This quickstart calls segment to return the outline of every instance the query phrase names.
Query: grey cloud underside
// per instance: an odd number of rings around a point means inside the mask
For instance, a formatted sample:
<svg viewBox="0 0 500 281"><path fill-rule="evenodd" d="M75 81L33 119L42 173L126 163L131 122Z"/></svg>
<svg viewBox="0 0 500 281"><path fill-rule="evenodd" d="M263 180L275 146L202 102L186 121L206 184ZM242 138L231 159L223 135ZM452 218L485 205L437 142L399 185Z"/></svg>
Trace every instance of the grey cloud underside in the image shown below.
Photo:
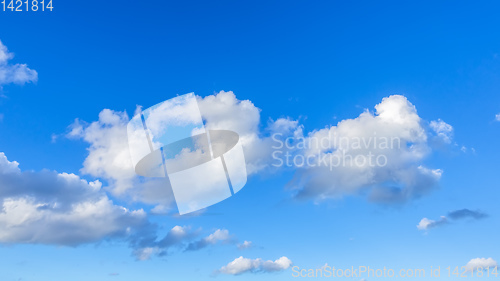
<svg viewBox="0 0 500 281"><path fill-rule="evenodd" d="M448 213L448 217L452 219L457 220L469 218L477 220L483 219L488 217L488 215L480 211L475 211L467 209L463 209L459 210L456 210Z"/></svg>
<svg viewBox="0 0 500 281"><path fill-rule="evenodd" d="M126 238L130 230L139 229L148 225L146 214L141 210L130 210L114 204L102 189L99 181L89 182L76 175L44 170L39 172L29 171L21 171L17 162L8 160L4 153L0 153L0 243L52 244L57 245L75 246L86 243L91 243L110 238Z"/></svg>

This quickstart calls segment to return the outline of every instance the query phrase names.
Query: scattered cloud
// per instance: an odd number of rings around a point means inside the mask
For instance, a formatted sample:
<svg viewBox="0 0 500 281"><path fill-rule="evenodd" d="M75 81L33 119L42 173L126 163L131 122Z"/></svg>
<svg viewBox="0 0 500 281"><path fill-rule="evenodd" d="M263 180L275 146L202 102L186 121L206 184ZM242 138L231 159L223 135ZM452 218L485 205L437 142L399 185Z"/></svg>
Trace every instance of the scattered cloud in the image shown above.
<svg viewBox="0 0 500 281"><path fill-rule="evenodd" d="M471 272L479 270L484 270L488 268L493 268L498 266L498 264L495 260L490 257L491 258L479 258L471 259L465 266L466 270Z"/></svg>
<svg viewBox="0 0 500 281"><path fill-rule="evenodd" d="M496 113L495 120L500 122L500 113L498 113L497 115Z"/></svg>
<svg viewBox="0 0 500 281"><path fill-rule="evenodd" d="M0 41L0 90L3 85L14 83L20 85L31 82L36 82L38 78L38 75L36 71L28 68L26 64L12 64L8 62L14 57L14 54L8 51L7 47Z"/></svg>
<svg viewBox="0 0 500 281"><path fill-rule="evenodd" d="M420 230L428 230L428 229L443 225L448 223L448 221L446 217L444 216L440 216L442 217L438 220L431 220L427 218L423 218L416 227Z"/></svg>
<svg viewBox="0 0 500 281"><path fill-rule="evenodd" d="M227 229L218 229L203 238L199 238L202 231L201 229L192 230L190 226L176 226L171 229L168 232L162 239L158 239L156 234L157 230L152 228L151 231L140 233L131 239L131 246L134 250L133 255L139 260L147 260L151 259L153 255L162 256L171 254L176 250L180 252L189 251L195 251L200 250L212 245L223 244L235 244L235 241Z"/></svg>
<svg viewBox="0 0 500 281"><path fill-rule="evenodd" d="M206 247L210 245L214 245L218 243L219 242L230 242L231 240L228 230L222 229L217 229L216 231L204 238L200 240L190 243L186 249L188 251L198 250Z"/></svg>
<svg viewBox="0 0 500 281"><path fill-rule="evenodd" d="M243 255L222 267L215 273L219 273L231 275L239 275L245 273L265 273L282 271L288 269L292 265L292 261L288 258L284 256L274 261L269 260L265 261L259 258L255 259L244 258Z"/></svg>
<svg viewBox="0 0 500 281"><path fill-rule="evenodd" d="M462 209L458 210L452 211L448 213L448 217L442 215L439 220L431 220L427 218L422 219L416 227L420 230L426 230L440 226L450 223L450 219L455 221L469 218L475 220L479 220L488 217L488 215L480 211L474 211L467 209Z"/></svg>
<svg viewBox="0 0 500 281"><path fill-rule="evenodd" d="M438 119L438 120L430 122L430 127L444 143L450 144L451 142L453 131L453 127L440 119Z"/></svg>
<svg viewBox="0 0 500 281"><path fill-rule="evenodd" d="M244 242L237 245L238 249L242 250L244 249L248 249L248 248L252 247L252 243L251 241L247 241L245 240Z"/></svg>

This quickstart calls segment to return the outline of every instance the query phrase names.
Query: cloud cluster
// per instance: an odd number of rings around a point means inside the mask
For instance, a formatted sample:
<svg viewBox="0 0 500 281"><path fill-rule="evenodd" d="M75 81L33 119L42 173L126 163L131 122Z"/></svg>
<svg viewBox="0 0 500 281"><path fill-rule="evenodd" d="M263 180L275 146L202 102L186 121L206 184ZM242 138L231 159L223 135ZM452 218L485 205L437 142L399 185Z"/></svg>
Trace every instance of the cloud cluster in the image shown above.
<svg viewBox="0 0 500 281"><path fill-rule="evenodd" d="M221 268L215 273L219 273L231 275L239 275L245 273L265 273L282 271L288 269L292 265L292 261L288 258L284 256L274 261L270 260L265 261L260 258L254 259L244 258L242 255Z"/></svg>
<svg viewBox="0 0 500 281"><path fill-rule="evenodd" d="M20 85L31 82L36 82L38 78L38 75L36 71L28 68L26 64L12 64L8 62L14 57L14 54L8 51L7 47L0 41L0 90L3 85L14 83Z"/></svg>
<svg viewBox="0 0 500 281"><path fill-rule="evenodd" d="M489 258L479 258L471 259L465 266L465 267L468 271L473 272L479 270L485 270L485 269L498 267L498 263L493 259L491 257Z"/></svg>
<svg viewBox="0 0 500 281"><path fill-rule="evenodd" d="M436 187L442 175L442 170L425 167L422 162L433 152L433 143L429 140L437 140L448 145L452 140L453 127L441 120L428 122L420 118L415 107L403 96L396 95L385 98L375 108L375 112L365 111L356 118L343 120L336 125L304 134L304 127L295 120L288 118L281 118L275 121L270 120L265 128L260 128L260 110L250 100L238 100L233 92L221 92L205 97L197 97L199 108L206 121L206 129L223 129L232 130L238 133L243 146L249 174L281 169L275 165L275 153L290 153L318 159L347 158L347 163L336 167L326 166L293 166L296 172L288 187L298 199L312 199L318 201L330 198L338 198L348 195L366 195L370 201L385 203L402 202L423 196ZM128 149L126 127L129 118L126 113L105 109L99 115L98 121L88 123L77 120L69 127L68 138L80 138L89 143L89 154L85 160L82 170L84 174L107 180L114 195L128 197L134 200L155 205L154 212L165 213L172 209L173 198L171 189L168 182L159 178L143 178L135 176ZM301 139L313 145L303 148L276 147L276 135L284 138ZM356 155L381 155L385 157L384 165L371 165L367 162L360 165L354 163ZM381 139L393 141L384 147L374 144ZM346 140L351 144L358 142L358 147L346 145L337 140ZM328 146L320 145L317 140L327 140Z"/></svg>
<svg viewBox="0 0 500 281"><path fill-rule="evenodd" d="M447 216L442 216L437 220L433 220L426 218L422 219L417 226L417 229L422 230L426 230L440 226L450 223L450 219L456 221L465 219L478 220L488 217L488 215L478 210L475 211L467 209L462 209L449 212Z"/></svg>
<svg viewBox="0 0 500 281"><path fill-rule="evenodd" d="M0 153L0 202L2 210L0 214L0 243L37 243L74 246L85 243L95 242L109 237L125 237L132 229L140 228L147 224L146 215L143 210L132 211L120 206L115 205L102 190L100 181L89 182L76 175L45 170L40 172L26 171L21 171L18 162L8 160L4 153Z"/></svg>

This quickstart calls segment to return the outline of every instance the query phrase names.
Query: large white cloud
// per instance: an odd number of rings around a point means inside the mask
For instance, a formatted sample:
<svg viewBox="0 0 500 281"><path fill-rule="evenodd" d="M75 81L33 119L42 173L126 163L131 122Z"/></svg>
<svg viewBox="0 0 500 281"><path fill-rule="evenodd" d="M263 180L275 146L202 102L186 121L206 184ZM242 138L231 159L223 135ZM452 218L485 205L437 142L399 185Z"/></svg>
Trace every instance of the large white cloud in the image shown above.
<svg viewBox="0 0 500 281"><path fill-rule="evenodd" d="M420 118L415 107L404 96L394 95L383 99L375 108L375 112L365 111L356 118L343 120L335 126L313 131L298 141L293 157L302 156L295 159L309 159L311 164L299 167L294 179L290 184L290 188L295 190L297 198L312 198L319 200L330 198L337 198L347 195L367 194L370 200L378 202L401 202L424 195L436 187L442 173L441 169L431 169L424 166L423 161L433 151L428 139L436 137L443 138L448 142L451 137L452 127L441 120L435 121L430 125ZM303 160L294 162L294 158L290 158L293 165L302 164ZM285 159L277 157L278 164Z"/></svg>
<svg viewBox="0 0 500 281"><path fill-rule="evenodd" d="M3 85L12 83L19 84L23 84L31 82L36 82L38 78L38 75L36 71L28 68L26 64L10 64L9 62L14 56L14 54L8 51L7 47L0 41L0 90Z"/></svg>
<svg viewBox="0 0 500 281"><path fill-rule="evenodd" d="M124 237L135 228L140 228L147 224L146 215L143 210L132 211L114 204L101 189L101 184L98 180L89 182L73 174L61 173L45 170L40 172L26 171L21 171L17 162L8 160L4 153L0 153L0 202L2 209L0 213L0 243L37 243L74 246L79 244L94 242L110 237Z"/></svg>
<svg viewBox="0 0 500 281"><path fill-rule="evenodd" d="M129 118L126 112L113 111L105 108L100 112L98 120L91 123L87 123L76 119L74 123L69 126L67 137L75 139L80 138L89 143L88 155L83 164L82 173L109 181L111 191L114 195L127 197L133 200L156 205L155 212L166 213L171 209L174 201L172 191L168 180L160 178L145 178L136 176L132 163L127 138L127 125ZM255 173L269 167L272 153L272 140L268 133L266 138L259 129L260 119L260 110L249 100L239 101L232 92L221 92L204 98L197 97L200 111L206 119L206 129L221 129L232 130L238 133L245 151L245 157L247 164L247 170L249 174ZM298 128L298 122L287 119L280 119L269 122L267 131L272 132L281 132L288 135Z"/></svg>
<svg viewBox="0 0 500 281"><path fill-rule="evenodd" d="M498 263L493 259L491 257L489 258L479 258L471 259L465 266L466 269L471 272L479 270L484 270L490 268L498 267Z"/></svg>
<svg viewBox="0 0 500 281"><path fill-rule="evenodd" d="M273 272L282 271L288 269L292 265L292 261L288 258L284 256L274 261L270 260L263 260L260 258L254 259L244 258L242 255L221 268L216 272L219 273L233 275L239 275L245 273Z"/></svg>

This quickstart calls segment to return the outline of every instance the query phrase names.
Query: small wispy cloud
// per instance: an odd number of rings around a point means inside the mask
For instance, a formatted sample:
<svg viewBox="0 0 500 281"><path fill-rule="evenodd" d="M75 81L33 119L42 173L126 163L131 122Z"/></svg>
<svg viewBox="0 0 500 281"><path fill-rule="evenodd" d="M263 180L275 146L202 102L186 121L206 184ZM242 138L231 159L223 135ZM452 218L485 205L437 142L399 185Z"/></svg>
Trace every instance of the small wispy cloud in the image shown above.
<svg viewBox="0 0 500 281"><path fill-rule="evenodd" d="M242 250L244 249L248 249L248 248L252 247L252 243L251 241L247 241L245 240L244 242L237 245L238 249Z"/></svg>
<svg viewBox="0 0 500 281"><path fill-rule="evenodd" d="M38 79L38 74L35 70L28 68L26 64L12 64L8 62L14 57L14 54L8 51L7 47L0 41L0 90L3 85L14 83L20 85L31 82L36 82Z"/></svg>
<svg viewBox="0 0 500 281"><path fill-rule="evenodd" d="M434 220L426 218L421 219L421 221L417 225L417 229L422 230L426 230L444 225L448 224L452 220L456 221L466 219L468 218L474 220L479 220L488 217L488 215L478 210L474 211L469 209L461 209L459 210L452 211L448 213L448 216L441 216L438 220Z"/></svg>
<svg viewBox="0 0 500 281"><path fill-rule="evenodd" d="M218 243L219 242L227 242L231 241L231 238L227 229L217 229L215 232L200 240L190 243L186 249L187 251L198 250L206 247L210 245L214 245Z"/></svg>
<svg viewBox="0 0 500 281"><path fill-rule="evenodd" d="M427 218L423 218L416 227L420 230L426 230L443 225L448 223L448 221L446 217L445 216L441 216L440 219L436 220L432 220Z"/></svg>

